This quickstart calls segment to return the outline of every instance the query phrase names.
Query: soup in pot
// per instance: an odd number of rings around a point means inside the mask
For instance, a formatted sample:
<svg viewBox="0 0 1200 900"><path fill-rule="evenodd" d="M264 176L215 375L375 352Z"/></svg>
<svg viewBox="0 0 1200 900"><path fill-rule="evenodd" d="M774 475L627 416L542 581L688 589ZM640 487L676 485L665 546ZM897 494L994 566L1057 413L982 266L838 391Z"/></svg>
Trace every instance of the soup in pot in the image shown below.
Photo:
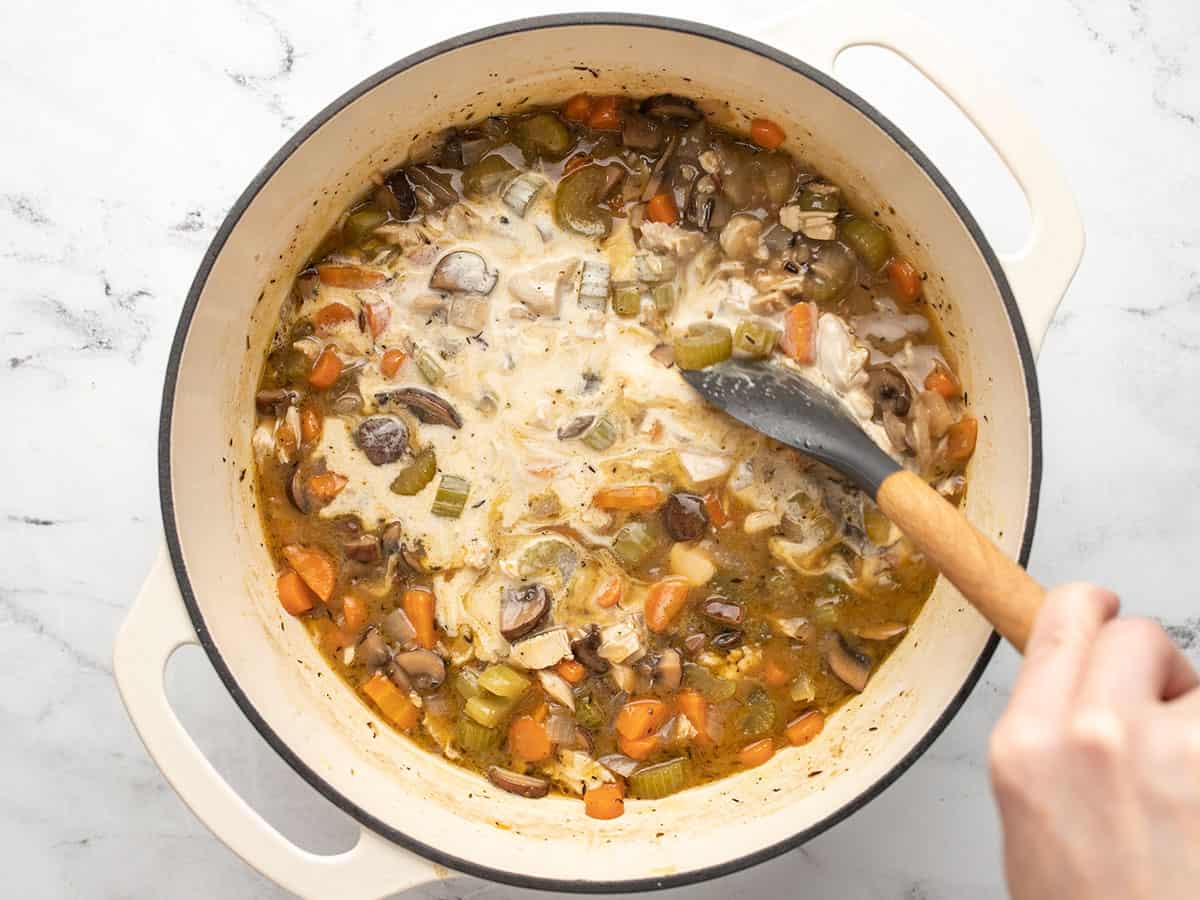
<svg viewBox="0 0 1200 900"><path fill-rule="evenodd" d="M578 95L557 107L490 119L447 133L425 157L377 178L374 189L343 216L296 281L262 371L254 437L260 505L285 611L302 619L332 666L391 727L510 791L534 799L556 790L581 797L594 818L619 816L625 797L653 799L763 763L776 752L801 753L839 704L867 687L872 673L904 635L932 588L936 574L867 496L832 471L706 407L678 373L738 355L790 368L835 394L881 447L957 502L977 430L915 265L895 252L887 227L792 152L780 126L762 117L745 134L720 126L722 107L667 94L643 99Z"/></svg>

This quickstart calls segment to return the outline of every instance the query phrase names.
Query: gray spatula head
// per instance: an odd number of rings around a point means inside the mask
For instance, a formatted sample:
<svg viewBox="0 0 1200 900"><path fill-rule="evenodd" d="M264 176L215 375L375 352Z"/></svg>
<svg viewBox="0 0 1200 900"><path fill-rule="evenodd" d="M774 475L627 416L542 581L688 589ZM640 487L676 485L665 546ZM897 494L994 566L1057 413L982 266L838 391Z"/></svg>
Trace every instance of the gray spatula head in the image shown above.
<svg viewBox="0 0 1200 900"><path fill-rule="evenodd" d="M743 360L728 360L713 366L698 370L680 370L683 377L710 403L744 424L776 440L793 447L841 472L873 497L884 479L900 469L899 465L878 447L835 398L811 382L779 366Z"/></svg>

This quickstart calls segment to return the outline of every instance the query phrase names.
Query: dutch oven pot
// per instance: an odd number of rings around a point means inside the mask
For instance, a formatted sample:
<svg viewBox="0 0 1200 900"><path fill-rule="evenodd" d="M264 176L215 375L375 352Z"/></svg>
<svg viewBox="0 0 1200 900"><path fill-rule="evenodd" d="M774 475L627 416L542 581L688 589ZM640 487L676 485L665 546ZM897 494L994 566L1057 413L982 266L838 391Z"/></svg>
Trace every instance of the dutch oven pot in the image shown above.
<svg viewBox="0 0 1200 900"><path fill-rule="evenodd" d="M762 767L658 801L631 801L619 820L591 821L577 800L554 796L532 802L504 792L388 730L369 727L375 716L323 663L301 624L282 612L274 593L274 573L253 503L252 400L264 353L293 276L346 205L366 189L372 173L401 164L410 145L435 131L524 104L552 103L579 91L644 94L675 92L729 100L738 110L767 111L794 139L790 143L866 206L881 198L901 250L933 273L926 290L956 340L971 403L982 424L965 511L1006 552L1025 561L1032 536L1040 474L1039 406L1032 354L1083 252L1082 226L1064 181L1025 120L954 51L882 3L869 10L814 12L770 29L771 46L693 23L629 15L560 16L516 22L463 35L408 57L367 80L322 111L276 154L239 199L208 249L184 307L165 378L159 452L161 498L167 546L116 640L115 672L129 715L164 776L205 824L247 862L302 896L375 897L447 875L447 868L493 880L558 891L627 891L679 885L729 873L798 846L867 803L911 764L941 731L972 689L997 642L990 628L943 580L906 638L875 675L867 691L843 707L809 748L779 753ZM955 193L921 152L881 115L826 74L839 50L858 43L887 46L914 63L975 121L1027 192L1033 233L1021 255L1000 261ZM263 821L220 777L180 726L163 691L163 668L177 646L199 642L238 705L267 741L310 784L363 825L356 847L326 858L297 849Z"/></svg>

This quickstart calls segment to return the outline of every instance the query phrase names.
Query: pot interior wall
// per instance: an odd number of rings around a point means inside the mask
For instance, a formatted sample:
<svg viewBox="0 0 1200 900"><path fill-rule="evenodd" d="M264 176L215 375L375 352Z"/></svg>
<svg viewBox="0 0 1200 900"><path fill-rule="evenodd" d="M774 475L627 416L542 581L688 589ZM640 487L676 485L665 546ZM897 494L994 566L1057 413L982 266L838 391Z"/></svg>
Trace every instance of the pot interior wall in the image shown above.
<svg viewBox="0 0 1200 900"><path fill-rule="evenodd" d="M885 197L883 220L895 225L897 243L930 269L930 295L954 334L973 403L983 422L966 511L1012 555L1019 549L1029 499L1031 440L1025 381L1013 332L992 273L968 230L926 172L874 122L826 87L760 54L696 34L640 26L576 25L495 36L427 59L378 83L314 130L267 178L232 229L203 287L179 365L171 431L171 486L181 551L203 623L247 702L304 765L356 807L400 833L474 864L533 877L611 881L664 876L729 862L815 826L887 776L921 741L967 681L991 632L948 585L941 583L909 636L874 678L867 692L839 712L816 744L780 753L760 769L658 802L629 802L624 818L604 823L586 819L580 803L558 798L526 802L417 749L385 728L324 665L300 625L280 611L254 502L251 434L254 386L267 342L291 278L347 203L367 188L372 173L401 163L411 145L434 131L500 110L556 100L576 91L651 93L670 91L730 100L734 117L767 112L792 136L789 146L855 192L864 205Z"/></svg>

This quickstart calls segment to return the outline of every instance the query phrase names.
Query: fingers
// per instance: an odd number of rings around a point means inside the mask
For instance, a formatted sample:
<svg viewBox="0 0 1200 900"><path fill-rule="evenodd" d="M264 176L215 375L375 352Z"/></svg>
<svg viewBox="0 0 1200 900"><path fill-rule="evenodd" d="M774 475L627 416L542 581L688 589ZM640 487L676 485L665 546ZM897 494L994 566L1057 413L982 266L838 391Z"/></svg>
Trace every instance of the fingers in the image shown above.
<svg viewBox="0 0 1200 900"><path fill-rule="evenodd" d="M1062 721L1069 711L1085 672L1092 645L1102 627L1116 615L1119 605L1116 594L1088 584L1074 583L1060 586L1050 591L1036 621L1026 649L1026 657L1015 686L1008 710L1010 715L1034 717L1051 721Z"/></svg>
<svg viewBox="0 0 1200 900"><path fill-rule="evenodd" d="M1114 707L1120 710L1137 710L1159 701L1174 699L1197 686L1196 672L1160 626L1149 619L1132 618L1107 622L1097 634L1080 690L1078 700L1081 707Z"/></svg>

